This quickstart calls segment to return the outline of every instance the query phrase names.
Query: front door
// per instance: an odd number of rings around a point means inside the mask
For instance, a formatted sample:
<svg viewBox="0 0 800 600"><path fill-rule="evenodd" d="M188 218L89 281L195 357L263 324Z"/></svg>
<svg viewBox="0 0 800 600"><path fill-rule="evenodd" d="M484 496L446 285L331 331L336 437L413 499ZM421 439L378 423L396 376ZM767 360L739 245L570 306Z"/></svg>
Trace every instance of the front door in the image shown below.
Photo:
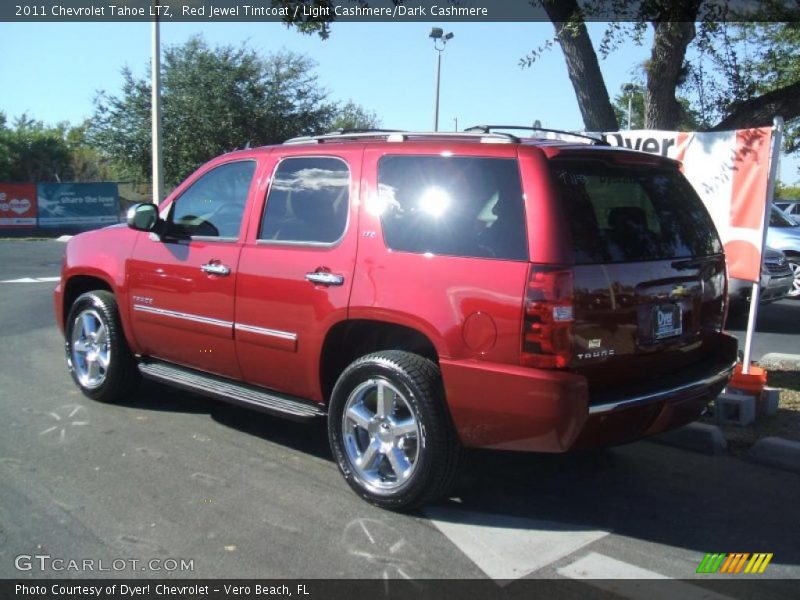
<svg viewBox="0 0 800 600"><path fill-rule="evenodd" d="M199 173L169 207L165 231L161 238L145 234L138 240L129 267L129 299L136 338L146 355L230 377L241 378L234 346L233 333L234 301L243 217L256 164L254 160L240 160L213 166Z"/></svg>

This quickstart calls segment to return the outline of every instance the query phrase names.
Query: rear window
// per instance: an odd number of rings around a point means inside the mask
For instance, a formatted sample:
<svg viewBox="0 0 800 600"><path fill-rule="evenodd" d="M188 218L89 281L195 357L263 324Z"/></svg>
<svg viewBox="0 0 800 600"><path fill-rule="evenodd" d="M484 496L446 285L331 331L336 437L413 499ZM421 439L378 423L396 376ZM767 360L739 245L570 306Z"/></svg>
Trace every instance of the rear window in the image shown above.
<svg viewBox="0 0 800 600"><path fill-rule="evenodd" d="M576 264L637 261L704 256L722 252L722 247L710 216L699 197L685 178L677 170L622 166L581 161L558 161L553 164L557 193L572 234Z"/></svg>
<svg viewBox="0 0 800 600"><path fill-rule="evenodd" d="M378 180L382 227L386 245L393 250L454 256L512 260L528 260L523 197L517 160L472 157L414 156L388 156L380 159Z"/></svg>

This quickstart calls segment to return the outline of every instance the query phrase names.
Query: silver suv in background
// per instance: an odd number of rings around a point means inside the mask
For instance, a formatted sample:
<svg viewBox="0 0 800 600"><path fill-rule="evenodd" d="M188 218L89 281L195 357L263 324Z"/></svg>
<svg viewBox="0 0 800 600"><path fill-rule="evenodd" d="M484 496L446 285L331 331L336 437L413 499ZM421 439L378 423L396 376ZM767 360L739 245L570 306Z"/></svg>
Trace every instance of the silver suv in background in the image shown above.
<svg viewBox="0 0 800 600"><path fill-rule="evenodd" d="M773 204L771 210L767 238L767 246L783 252L793 273L793 283L792 288L787 295L792 298L800 298L800 226Z"/></svg>
<svg viewBox="0 0 800 600"><path fill-rule="evenodd" d="M775 201L775 205L779 208L796 223L800 224L800 199L792 199L788 200L783 200Z"/></svg>
<svg viewBox="0 0 800 600"><path fill-rule="evenodd" d="M763 304L774 302L785 298L792 289L794 282L794 274L784 253L769 247L765 247L762 257L762 267L760 301ZM731 278L729 282L730 315L737 316L744 314L747 310L752 290L752 283L746 280Z"/></svg>

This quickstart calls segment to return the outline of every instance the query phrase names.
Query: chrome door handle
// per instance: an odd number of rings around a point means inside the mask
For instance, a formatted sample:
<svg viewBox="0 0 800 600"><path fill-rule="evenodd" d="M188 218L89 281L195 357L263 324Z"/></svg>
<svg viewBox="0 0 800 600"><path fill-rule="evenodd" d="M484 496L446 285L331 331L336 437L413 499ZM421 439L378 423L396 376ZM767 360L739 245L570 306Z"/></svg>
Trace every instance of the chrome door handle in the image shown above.
<svg viewBox="0 0 800 600"><path fill-rule="evenodd" d="M230 268L225 265L218 263L209 263L201 265L200 270L208 274L211 274L221 276L225 276L229 275L231 271Z"/></svg>
<svg viewBox="0 0 800 600"><path fill-rule="evenodd" d="M318 271L316 272L312 272L305 275L306 280L316 284L328 286L341 286L344 282L344 276L328 272L322 272Z"/></svg>

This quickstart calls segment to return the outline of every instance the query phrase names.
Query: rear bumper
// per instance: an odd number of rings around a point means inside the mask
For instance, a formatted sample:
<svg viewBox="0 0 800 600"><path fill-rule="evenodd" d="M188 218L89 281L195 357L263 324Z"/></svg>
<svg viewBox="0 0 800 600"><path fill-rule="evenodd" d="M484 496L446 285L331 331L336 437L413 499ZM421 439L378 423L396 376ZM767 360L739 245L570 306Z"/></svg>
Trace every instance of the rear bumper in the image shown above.
<svg viewBox="0 0 800 600"><path fill-rule="evenodd" d="M730 379L735 363L736 345L733 339L732 352L726 351L700 375L659 390L628 394L622 393L617 397L590 404L587 380L583 376L568 372L540 370L514 366L482 363L478 361L440 361L450 413L461 441L465 446L509 450L559 453L574 449L625 443L685 424L698 418L708 402L719 394Z"/></svg>

